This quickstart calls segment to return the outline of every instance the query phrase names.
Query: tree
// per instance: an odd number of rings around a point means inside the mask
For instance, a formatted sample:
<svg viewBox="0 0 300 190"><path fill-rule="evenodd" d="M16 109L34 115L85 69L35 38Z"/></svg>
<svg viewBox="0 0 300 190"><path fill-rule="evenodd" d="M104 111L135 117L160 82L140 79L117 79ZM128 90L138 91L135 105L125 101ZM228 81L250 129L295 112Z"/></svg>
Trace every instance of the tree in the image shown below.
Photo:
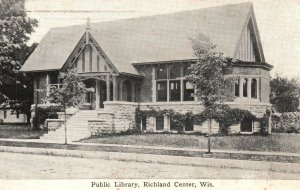
<svg viewBox="0 0 300 190"><path fill-rule="evenodd" d="M270 101L278 112L293 112L298 110L299 102L299 97L300 89L299 84L296 79L289 79L281 77L278 74L276 77L271 80L270 85L271 88Z"/></svg>
<svg viewBox="0 0 300 190"><path fill-rule="evenodd" d="M30 38L29 36L34 30L37 25L37 20L29 18L26 13L24 6L26 0L0 0L0 100L2 101L9 100L10 105L14 108L17 108L23 112L30 113L30 106L32 99L32 95L31 82L30 78L19 72L19 70L22 66L27 58L33 51L37 44L33 44L30 48L26 43Z"/></svg>
<svg viewBox="0 0 300 190"><path fill-rule="evenodd" d="M51 87L49 95L46 97L46 101L57 104L58 106L62 106L63 108L64 113L65 133L65 144L67 144L67 129L66 120L67 122L66 113L66 109L68 108L75 107L79 107L85 103L85 97L87 92L89 91L93 91L93 89L86 88L84 83L82 81L75 69L73 69L66 72L61 72L59 76L63 81L63 85L64 84L62 88Z"/></svg>
<svg viewBox="0 0 300 190"><path fill-rule="evenodd" d="M226 84L231 79L224 77L227 70L229 63L225 58L221 52L216 51L216 45L211 42L209 38L202 34L200 34L195 38L191 38L192 46L194 53L197 58L197 62L193 64L189 67L190 73L187 78L193 85L196 91L195 95L201 100L203 104L205 109L204 111L206 116L209 120L208 129L209 127L208 138L208 153L210 153L211 120L214 119L219 108L218 103L222 102L226 97L225 93L226 89Z"/></svg>

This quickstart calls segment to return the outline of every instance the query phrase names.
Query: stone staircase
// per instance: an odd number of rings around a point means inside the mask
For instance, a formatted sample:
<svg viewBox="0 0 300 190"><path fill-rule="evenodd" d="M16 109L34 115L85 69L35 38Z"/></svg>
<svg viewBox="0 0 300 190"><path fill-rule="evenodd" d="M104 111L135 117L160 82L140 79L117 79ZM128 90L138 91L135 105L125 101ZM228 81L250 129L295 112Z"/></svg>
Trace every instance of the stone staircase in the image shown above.
<svg viewBox="0 0 300 190"><path fill-rule="evenodd" d="M98 111L92 110L81 110L77 112L71 117L71 118L67 120L67 141L69 142L73 141L77 141L81 139L86 138L91 136L91 133L88 128L88 120L95 120L99 119L98 115ZM65 140L65 126L63 125L55 131L51 131L41 137L40 138L41 141L45 142L49 141L50 142L64 142Z"/></svg>

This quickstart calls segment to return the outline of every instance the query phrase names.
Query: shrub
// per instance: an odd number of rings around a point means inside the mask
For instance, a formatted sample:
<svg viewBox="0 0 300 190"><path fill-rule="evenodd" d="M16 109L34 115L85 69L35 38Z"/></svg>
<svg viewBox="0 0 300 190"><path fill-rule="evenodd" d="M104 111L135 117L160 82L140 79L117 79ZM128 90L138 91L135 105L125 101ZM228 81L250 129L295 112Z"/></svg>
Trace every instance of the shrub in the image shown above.
<svg viewBox="0 0 300 190"><path fill-rule="evenodd" d="M272 132L279 133L299 133L300 131L300 112L287 112L279 115L280 114L274 115L272 117Z"/></svg>
<svg viewBox="0 0 300 190"><path fill-rule="evenodd" d="M38 107L35 110L35 114L33 118L32 119L32 130L40 130L42 128L41 125L44 124L45 120L49 118L53 119L57 119L58 117L57 112L60 111L61 111L61 109L53 107L42 108Z"/></svg>
<svg viewBox="0 0 300 190"><path fill-rule="evenodd" d="M125 131L122 131L118 134L123 135L131 135L138 134L142 134L142 131L139 129L135 127L134 128L130 128Z"/></svg>

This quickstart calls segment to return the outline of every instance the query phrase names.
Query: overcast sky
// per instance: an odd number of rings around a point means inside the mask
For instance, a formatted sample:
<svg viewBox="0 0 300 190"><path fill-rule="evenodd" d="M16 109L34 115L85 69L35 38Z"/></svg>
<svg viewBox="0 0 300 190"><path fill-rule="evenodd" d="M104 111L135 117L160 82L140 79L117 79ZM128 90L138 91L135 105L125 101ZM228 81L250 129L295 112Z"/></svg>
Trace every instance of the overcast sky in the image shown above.
<svg viewBox="0 0 300 190"><path fill-rule="evenodd" d="M272 75L278 73L287 77L296 77L300 79L300 0L50 0L27 0L26 4L26 8L30 17L35 18L39 21L39 26L31 37L30 43L35 42L39 42L49 29L53 27L81 24L85 24L87 17L91 18L91 22L97 22L120 19L143 16L167 13L208 7L243 2L252 2L254 6L257 21L263 45L264 52L267 62L273 66Z"/></svg>

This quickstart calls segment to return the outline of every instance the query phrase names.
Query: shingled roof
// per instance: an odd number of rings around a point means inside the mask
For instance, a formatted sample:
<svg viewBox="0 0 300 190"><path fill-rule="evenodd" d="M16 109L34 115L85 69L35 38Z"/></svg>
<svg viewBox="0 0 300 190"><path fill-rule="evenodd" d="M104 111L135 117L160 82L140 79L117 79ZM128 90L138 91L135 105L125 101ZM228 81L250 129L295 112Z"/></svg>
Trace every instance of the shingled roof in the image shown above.
<svg viewBox="0 0 300 190"><path fill-rule="evenodd" d="M114 65L119 72L133 74L138 74L132 63L138 63L157 62L179 60L195 59L189 38L194 37L199 33L207 35L216 44L219 51L223 52L225 56L233 58L243 31L246 26L253 11L252 3L243 3L209 8L161 15L111 21L91 24L90 31L91 34ZM85 32L85 25L78 25L76 26L54 28L49 31L29 58L21 70L29 72L51 70L60 70Z"/></svg>

